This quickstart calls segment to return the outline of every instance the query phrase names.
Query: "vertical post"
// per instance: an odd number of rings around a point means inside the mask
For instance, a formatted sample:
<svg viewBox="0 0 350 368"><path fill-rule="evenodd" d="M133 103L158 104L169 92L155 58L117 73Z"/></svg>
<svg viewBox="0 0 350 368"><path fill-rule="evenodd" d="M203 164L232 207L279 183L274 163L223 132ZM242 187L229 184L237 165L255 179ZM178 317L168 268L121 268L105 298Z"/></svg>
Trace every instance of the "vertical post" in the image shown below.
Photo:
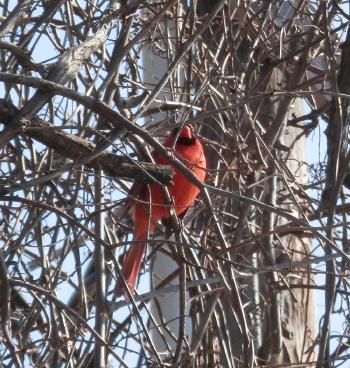
<svg viewBox="0 0 350 368"><path fill-rule="evenodd" d="M167 356L173 356L176 349L177 343L173 337L177 337L181 331L179 331L180 296L179 292L177 291L170 294L158 297L151 302L151 308L154 319L158 327L152 329L152 339L157 351ZM144 77L143 75L144 83L152 85L157 85L161 77L167 73L169 63L168 59L157 54L149 46L143 53ZM152 285L155 288L170 275L177 272L179 268L178 263L170 257L159 251L155 254L152 266ZM163 26L170 37L177 37L177 20L171 21L168 19L164 24L160 23L159 26ZM184 73L181 67L174 75L176 79L176 84L179 89L184 83ZM165 92L158 94L158 99L172 100L173 96ZM152 121L160 121L164 119L164 114L160 113L156 113L151 116ZM185 336L190 334L190 328L188 318L186 317L184 333ZM179 277L177 276L164 286L179 285ZM169 52L175 52L169 46ZM180 5L178 9L182 9ZM175 355L180 356L180 354Z"/></svg>

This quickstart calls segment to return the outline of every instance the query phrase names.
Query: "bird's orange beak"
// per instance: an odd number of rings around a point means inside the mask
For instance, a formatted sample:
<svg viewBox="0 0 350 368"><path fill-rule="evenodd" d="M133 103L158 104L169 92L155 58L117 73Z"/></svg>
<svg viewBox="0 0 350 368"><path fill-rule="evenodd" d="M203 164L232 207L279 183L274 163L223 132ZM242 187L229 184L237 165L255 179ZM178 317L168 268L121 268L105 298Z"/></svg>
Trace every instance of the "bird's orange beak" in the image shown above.
<svg viewBox="0 0 350 368"><path fill-rule="evenodd" d="M194 129L192 125L191 124L187 124L182 130L179 136L181 138L186 138L191 140L193 137L194 133Z"/></svg>

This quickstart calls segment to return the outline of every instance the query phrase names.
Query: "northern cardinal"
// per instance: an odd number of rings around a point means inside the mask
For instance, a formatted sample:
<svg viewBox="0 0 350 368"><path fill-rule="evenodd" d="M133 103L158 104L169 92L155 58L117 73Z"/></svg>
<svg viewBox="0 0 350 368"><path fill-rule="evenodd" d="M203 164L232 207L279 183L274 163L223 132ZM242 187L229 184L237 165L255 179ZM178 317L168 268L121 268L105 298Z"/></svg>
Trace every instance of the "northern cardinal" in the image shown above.
<svg viewBox="0 0 350 368"><path fill-rule="evenodd" d="M127 282L130 289L134 291L135 286L142 261L146 248L146 242L141 242L146 239L147 233L152 234L156 223L159 220L169 218L169 206L166 205L163 188L157 184L151 184L149 185L135 185L139 200L133 200L132 206L133 210L134 228L133 239L136 243L132 245L123 261L122 270L124 277ZM201 142L196 136L192 125L187 124L178 135L178 129L174 129L164 144L165 147L173 147L176 136L178 136L175 146L175 150L178 158L194 173L201 182L204 182L206 171L206 161ZM185 177L185 175L177 169L174 169L173 184L168 187L169 193L174 204L174 209L177 215L183 214L194 202L200 191L198 187ZM163 165L169 164L169 162L162 154L154 154L153 157L156 164ZM122 294L124 288L122 283L119 279L114 293L118 296Z"/></svg>

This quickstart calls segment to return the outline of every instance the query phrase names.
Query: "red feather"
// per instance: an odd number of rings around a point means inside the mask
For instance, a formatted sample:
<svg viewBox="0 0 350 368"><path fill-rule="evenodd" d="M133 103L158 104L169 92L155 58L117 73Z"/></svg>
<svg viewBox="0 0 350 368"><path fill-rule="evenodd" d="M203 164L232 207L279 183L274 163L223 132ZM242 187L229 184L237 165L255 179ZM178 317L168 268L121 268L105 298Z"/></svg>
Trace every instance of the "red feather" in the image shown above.
<svg viewBox="0 0 350 368"><path fill-rule="evenodd" d="M139 200L133 202L134 216L134 230L133 239L135 242L131 247L124 259L122 267L122 272L132 292L134 290L144 254L146 249L146 244L144 241L147 237L147 233L152 234L155 225L157 221L163 218L169 218L169 208L165 204L162 187L157 184L152 184L147 186L142 186L139 190ZM192 125L187 125L182 130L178 136L175 148L176 152L180 155L184 163L197 177L202 182L204 182L206 171L206 161L201 143L194 133ZM176 215L181 215L193 204L200 191L198 187L186 178L185 175L175 168L174 172L173 183L168 189L173 201ZM168 160L163 155L157 154L153 158L156 164L165 165L169 164ZM165 143L164 147L173 147L174 140L178 134L174 130ZM121 295L123 288L122 281L118 280L115 292L116 295Z"/></svg>

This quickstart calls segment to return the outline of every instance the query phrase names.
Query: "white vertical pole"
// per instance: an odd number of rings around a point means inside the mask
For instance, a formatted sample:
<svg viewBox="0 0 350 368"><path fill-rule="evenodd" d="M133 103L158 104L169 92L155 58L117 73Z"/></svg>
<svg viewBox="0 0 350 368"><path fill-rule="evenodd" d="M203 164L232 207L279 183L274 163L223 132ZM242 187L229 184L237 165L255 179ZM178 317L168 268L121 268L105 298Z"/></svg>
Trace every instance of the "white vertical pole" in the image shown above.
<svg viewBox="0 0 350 368"><path fill-rule="evenodd" d="M176 339L178 335L179 325L179 293L175 292L158 298L151 303L151 312L157 326L165 326L152 329L152 338L155 346L159 354L170 355L170 350L173 352L176 346ZM156 85L162 77L167 71L169 63L168 58L156 55L150 47L144 50L142 57L144 68L143 79L146 84ZM169 257L161 252L157 252L153 261L152 274L152 284L155 289L161 282L178 269L178 264ZM163 34L175 35L176 22L168 20L165 26L168 31ZM157 98L161 100L166 98L168 100L173 100L173 96L163 92L159 94ZM166 117L160 113L152 115L152 121L157 122ZM178 74L178 84L185 82L181 69ZM179 284L179 277L175 277L167 286ZM186 321L186 335L190 336L190 320Z"/></svg>

